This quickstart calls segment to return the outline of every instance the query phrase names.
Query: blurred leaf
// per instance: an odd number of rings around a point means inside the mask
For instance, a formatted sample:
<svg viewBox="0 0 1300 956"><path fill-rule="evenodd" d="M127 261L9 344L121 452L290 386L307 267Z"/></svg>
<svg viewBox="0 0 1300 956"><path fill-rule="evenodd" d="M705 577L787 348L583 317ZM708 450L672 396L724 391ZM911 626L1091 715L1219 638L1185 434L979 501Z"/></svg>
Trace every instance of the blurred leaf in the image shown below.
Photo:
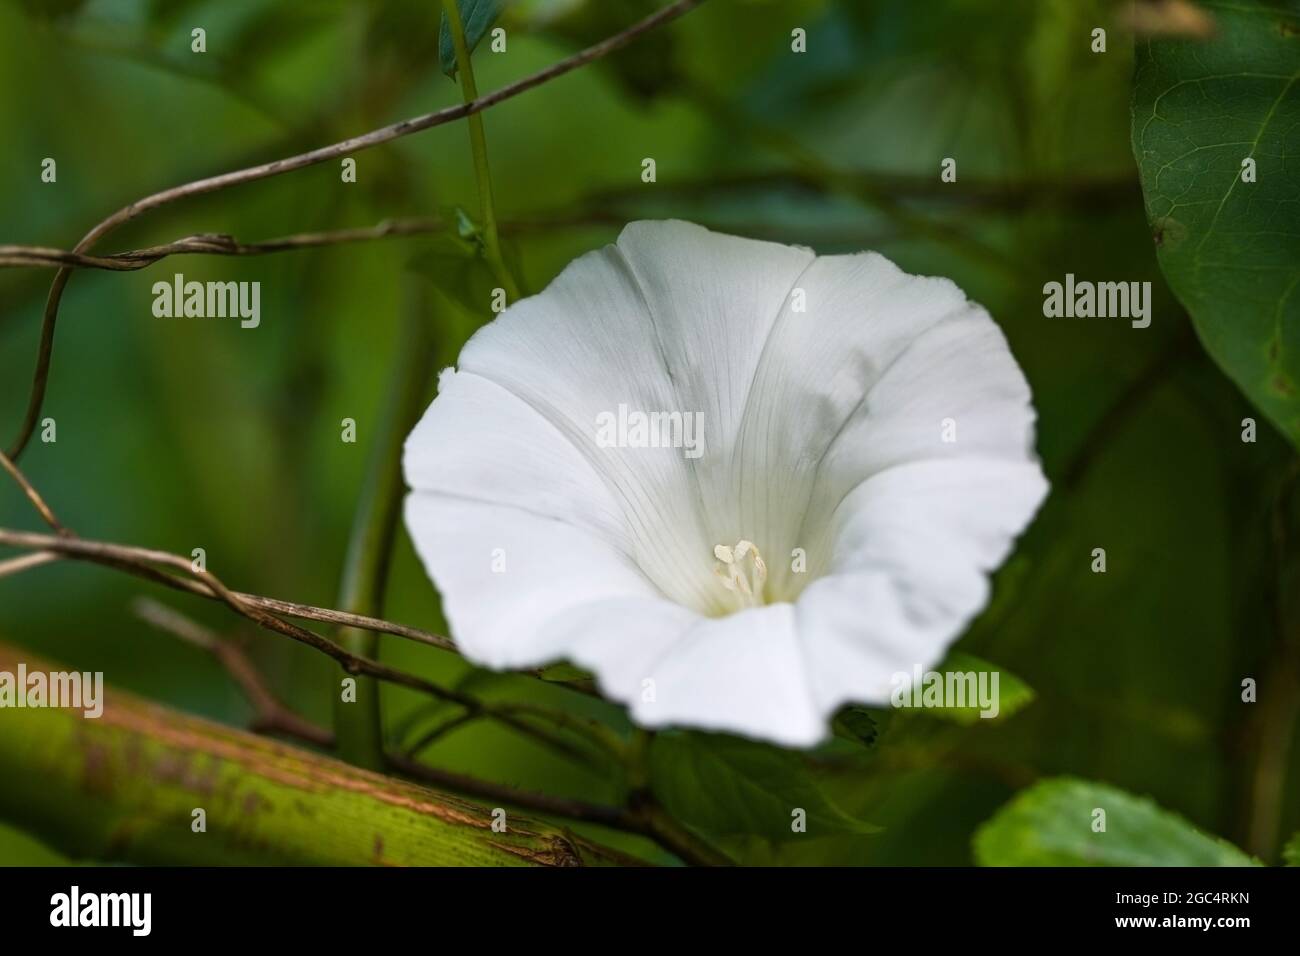
<svg viewBox="0 0 1300 956"><path fill-rule="evenodd" d="M833 803L821 791L804 759L796 752L725 735L667 731L654 737L650 754L652 789L670 813L690 826L716 838L752 833L773 841L788 840L805 835L792 831L793 813L797 808L806 812L807 835L877 832L877 827L851 817Z"/></svg>
<svg viewBox="0 0 1300 956"><path fill-rule="evenodd" d="M565 662L561 662L543 667L537 674L541 679L550 682L567 683L574 682L589 682L594 680L593 675L589 672Z"/></svg>
<svg viewBox="0 0 1300 956"><path fill-rule="evenodd" d="M633 43L597 63L594 67L601 72L609 71L627 91L641 97L650 98L676 85L681 78L678 62L676 37L672 29L657 29L642 35ZM579 6L562 14L549 25L550 31L580 47L591 45L617 33L654 12L663 5L656 0L601 0Z"/></svg>
<svg viewBox="0 0 1300 956"><path fill-rule="evenodd" d="M1035 693L1022 679L997 665L976 656L960 652L952 652L943 663L935 669L939 674L966 673L981 674L997 675L997 691L998 703L996 716L985 718L981 717L981 707L977 700L964 706L926 707L920 713L968 725L977 723L983 720L996 720L1008 717L1034 701ZM988 686L991 691L992 680L990 676Z"/></svg>
<svg viewBox="0 0 1300 956"><path fill-rule="evenodd" d="M840 738L867 746L873 745L878 738L879 730L875 720L866 709L854 706L848 706L841 709L835 716L832 722L832 732Z"/></svg>
<svg viewBox="0 0 1300 956"><path fill-rule="evenodd" d="M471 53L499 16L504 5L504 0L456 0L465 33L466 46ZM455 77L457 69L456 53L448 19L444 11L441 17L439 31L439 56L443 71L449 77Z"/></svg>
<svg viewBox="0 0 1300 956"><path fill-rule="evenodd" d="M1291 839L1284 848L1283 854L1285 865L1293 867L1300 867L1300 833L1296 833Z"/></svg>
<svg viewBox="0 0 1300 956"><path fill-rule="evenodd" d="M1229 5L1205 4L1218 21L1219 34L1213 41L1163 40L1139 44L1132 123L1133 144L1160 263L1171 287L1188 310L1209 353L1250 398L1295 443L1300 444L1300 246L1300 200L1300 71L1296 70L1300 12L1252 0ZM1249 158L1256 164L1256 182L1243 181L1243 162Z"/></svg>
<svg viewBox="0 0 1300 956"><path fill-rule="evenodd" d="M1038 783L1022 792L977 831L973 842L977 862L984 866L1255 866L1260 864L1229 843L1204 833L1174 813L1163 810L1148 798L1138 797L1108 785L1069 778L1057 778ZM1094 811L1105 810L1105 832L1093 832Z"/></svg>

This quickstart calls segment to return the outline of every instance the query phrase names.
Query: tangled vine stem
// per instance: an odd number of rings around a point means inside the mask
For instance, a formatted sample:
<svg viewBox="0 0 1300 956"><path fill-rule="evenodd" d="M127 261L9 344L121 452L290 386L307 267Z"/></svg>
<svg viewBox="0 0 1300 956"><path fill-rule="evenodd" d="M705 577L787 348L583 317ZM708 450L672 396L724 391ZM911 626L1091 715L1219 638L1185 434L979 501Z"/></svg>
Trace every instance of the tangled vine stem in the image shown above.
<svg viewBox="0 0 1300 956"><path fill-rule="evenodd" d="M678 0L620 32L538 72L470 101L409 119L294 156L209 177L160 191L122 207L90 230L72 251L82 256L109 233L142 214L181 199L201 195L291 172L370 148L477 113L559 77L618 50L641 35L694 9L705 0ZM37 361L27 409L18 434L7 455L18 462L36 429L46 390L60 302L73 270L64 264L56 273L45 305Z"/></svg>
<svg viewBox="0 0 1300 956"><path fill-rule="evenodd" d="M407 238L446 232L449 224L436 218L394 218L370 226L301 233L246 244L227 234L195 234L166 244L106 255L79 254L69 250L34 245L0 244L0 268L56 268L63 266L111 271L138 271L173 255L253 256L391 238ZM1076 183L1048 180L984 180L968 178L938 190L932 178L889 173L836 171L835 178L902 198L998 212L1016 212L1037 204L1084 210L1108 209L1135 200L1136 181L1129 177ZM621 226L628 217L620 212L626 202L642 198L643 190L618 187L595 190L576 202L577 213L561 211L520 220L499 221L500 235L536 233L541 230L589 226ZM821 194L826 184L797 169L738 173L660 183L656 194L691 199L698 196L755 189L790 189ZM817 234L820 242L855 242L866 245L871 237L859 230ZM712 223L710 229L764 238L763 228L736 222Z"/></svg>
<svg viewBox="0 0 1300 956"><path fill-rule="evenodd" d="M382 768L410 779L469 796L520 806L542 813L597 825L646 837L689 864L714 865L731 863L727 857L675 824L650 795L641 793L631 806L612 806L527 790L427 765L416 760L417 752L433 740L423 741L405 753L385 752ZM213 655L235 682L254 709L253 730L260 733L278 734L330 750L339 745L335 733L301 716L278 699L258 669L238 645L168 607L150 599L141 597L132 606L139 618ZM443 731L465 724L473 716L465 713L438 728Z"/></svg>
<svg viewBox="0 0 1300 956"><path fill-rule="evenodd" d="M211 654L233 679L255 712L250 728L258 733L279 734L301 740L320 747L333 747L337 739L331 731L298 715L279 700L248 656L239 645L166 606L149 598L141 597L133 601L132 609L141 620Z"/></svg>
<svg viewBox="0 0 1300 956"><path fill-rule="evenodd" d="M95 256L47 247L12 245L0 245L0 266L72 267L116 271L138 271L172 255L199 254L234 256L250 256L387 238L421 235L443 231L447 225L438 219L408 219L404 220L386 220L374 226L297 234L255 243L242 243L226 234L201 234L188 236L167 244L106 256Z"/></svg>
<svg viewBox="0 0 1300 956"><path fill-rule="evenodd" d="M348 674L365 676L415 690L442 701L458 705L474 715L491 718L542 743L584 765L593 763L589 750L576 748L565 738L527 718L546 719L557 726L584 735L596 750L620 756L611 747L608 737L564 712L535 707L522 708L487 702L359 655L315 632L279 618L257 603L244 601L209 570L196 568L188 558L166 552L82 539L62 523L17 465L1 453L0 464L24 491L36 511L57 534L47 535L0 528L0 544L32 551L27 562L15 570L24 570L45 562L47 554L61 555L109 566L155 582L212 596L240 615L267 629L309 646L334 659ZM192 581L160 570L160 566L190 577Z"/></svg>
<svg viewBox="0 0 1300 956"><path fill-rule="evenodd" d="M82 539L62 523L16 464L35 430L46 391L59 306L69 278L76 267L132 272L176 254L256 255L292 249L431 232L443 225L429 220L323 233L308 233L246 246L225 235L193 235L167 245L114 256L92 256L91 247L124 223L168 203L311 166L464 117L472 119L471 136L484 215L486 254L515 297L518 292L500 257L480 111L610 53L649 30L691 10L704 0L679 0L620 33L538 73L480 98L474 88L462 26L456 23L465 99L461 104L289 158L207 178L155 193L119 209L90 230L71 252L43 247L0 246L0 265L31 265L57 268L45 306L38 357L26 414L13 448L0 461L54 535L0 529L0 543L31 552L0 564L0 575L14 574L65 557L102 564L178 589L216 599L259 626L299 641L333 658L348 673L404 686L462 707L465 717L490 717L584 763L592 763L592 752L537 723L548 720L558 729L574 734L617 763L627 763L627 750L619 737L597 722L536 706L489 703L390 667L283 618L295 615L345 624L340 641L349 633L384 630L450 648L445 638L394 626L366 616L279 602L231 590L216 575L175 554ZM278 702L240 647L161 606L147 602L136 607L142 618L211 652L236 679L254 706L261 729L287 734L323 747L342 744L340 736L301 719ZM680 826L652 800L623 808L601 808L560 800L548 809L647 835L689 862L728 862ZM379 740L379 765L419 775L421 764L384 754ZM494 787L464 778L462 787Z"/></svg>
<svg viewBox="0 0 1300 956"><path fill-rule="evenodd" d="M254 604L247 603L209 571L194 569L190 560L167 552L121 546L69 536L46 535L0 528L0 545L56 553L93 563L106 565L160 583L169 583L176 578L157 569L156 564L193 575L209 588L217 599L242 616L264 628L309 646L336 661L348 674L367 677L420 692L436 699L459 706L474 714L492 719L540 742L584 765L591 765L591 755L527 717L541 717L570 730L580 730L567 713L536 708L518 710L510 705L491 703L351 652L335 642L315 632L282 619ZM593 735L592 743L603 749L606 741Z"/></svg>
<svg viewBox="0 0 1300 956"><path fill-rule="evenodd" d="M85 554L74 554L52 547L0 564L0 572L13 573L63 557L81 557L134 573L168 587L220 601L222 596L204 581L164 574L153 567L158 552L126 545L90 541L78 538L84 544L94 546L98 557L92 558ZM239 591L230 591L241 604L274 614L388 634L453 652L457 650L450 638L430 632L364 615L301 604ZM54 542L78 537L61 523L44 499L12 460L0 452L0 465L17 483L42 519L59 537L24 534L26 542L47 540ZM171 554L172 559L188 565L184 558ZM34 560L37 555L43 555L41 561ZM28 543L22 547L36 547Z"/></svg>

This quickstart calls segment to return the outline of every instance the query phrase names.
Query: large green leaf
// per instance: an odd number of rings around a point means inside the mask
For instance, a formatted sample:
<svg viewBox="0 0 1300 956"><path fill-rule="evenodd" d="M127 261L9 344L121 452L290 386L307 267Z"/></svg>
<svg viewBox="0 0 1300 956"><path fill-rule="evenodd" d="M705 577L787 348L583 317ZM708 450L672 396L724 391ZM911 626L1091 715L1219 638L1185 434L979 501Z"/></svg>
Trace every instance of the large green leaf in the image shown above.
<svg viewBox="0 0 1300 956"><path fill-rule="evenodd" d="M878 828L850 816L829 800L817 783L805 759L798 753L730 736L689 732L667 732L655 736L650 754L653 791L673 816L713 837L758 835L773 841L851 833L874 833ZM796 832L792 826L796 809L805 812L806 832Z"/></svg>
<svg viewBox="0 0 1300 956"><path fill-rule="evenodd" d="M1300 443L1300 191L1300 6L1293 0L1283 4L1251 0L1234 0L1232 4L1203 3L1217 21L1218 33L1212 41L1156 40L1139 42L1132 123L1133 144L1160 263L1170 285L1192 317L1207 350L1247 395L1293 442ZM1243 181L1243 160L1255 161L1254 182Z"/></svg>
<svg viewBox="0 0 1300 956"><path fill-rule="evenodd" d="M487 33L499 16L505 4L505 0L456 0L465 34L467 48L471 53L478 43ZM439 36L439 54L443 72L454 78L457 68L456 52L447 16L444 11L440 21Z"/></svg>
<svg viewBox="0 0 1300 956"><path fill-rule="evenodd" d="M1231 844L1200 831L1182 818L1159 807L1151 799L1138 797L1108 785L1069 778L1057 778L1038 783L1017 795L975 834L974 850L977 861L983 866L1252 866L1258 863ZM1103 833L1093 830L1098 809L1105 812Z"/></svg>

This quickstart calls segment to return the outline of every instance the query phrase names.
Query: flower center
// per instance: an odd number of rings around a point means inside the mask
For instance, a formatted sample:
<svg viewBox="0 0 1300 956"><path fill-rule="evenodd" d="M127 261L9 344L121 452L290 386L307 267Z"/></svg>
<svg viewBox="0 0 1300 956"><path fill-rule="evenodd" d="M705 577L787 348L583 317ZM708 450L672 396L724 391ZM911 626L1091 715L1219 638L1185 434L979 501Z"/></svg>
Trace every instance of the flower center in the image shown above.
<svg viewBox="0 0 1300 956"><path fill-rule="evenodd" d="M718 560L714 567L714 572L725 589L732 593L740 608L760 606L765 603L764 590L767 578L767 567L758 549L752 542L742 539L733 546L719 544L714 547L714 555Z"/></svg>

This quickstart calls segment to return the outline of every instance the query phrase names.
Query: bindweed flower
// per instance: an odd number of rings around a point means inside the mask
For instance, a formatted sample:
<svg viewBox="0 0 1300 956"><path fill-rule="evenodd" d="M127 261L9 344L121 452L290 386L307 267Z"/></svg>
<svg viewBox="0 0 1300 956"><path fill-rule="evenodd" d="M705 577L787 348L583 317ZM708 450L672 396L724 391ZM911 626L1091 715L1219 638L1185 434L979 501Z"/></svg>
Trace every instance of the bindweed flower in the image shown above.
<svg viewBox="0 0 1300 956"><path fill-rule="evenodd" d="M406 521L415 546L439 590L453 636L468 659L493 669L532 666L563 659L592 671L605 695L628 705L634 721L646 726L680 725L729 731L794 747L824 738L830 715L845 702L887 704L893 674L936 662L988 599L989 578L1036 510L1048 488L1032 450L1034 416L1028 386L996 324L949 280L910 276L876 253L818 257L806 249L721 235L684 222L632 222L614 244L577 258L544 292L513 305L470 339L405 448Z"/></svg>

